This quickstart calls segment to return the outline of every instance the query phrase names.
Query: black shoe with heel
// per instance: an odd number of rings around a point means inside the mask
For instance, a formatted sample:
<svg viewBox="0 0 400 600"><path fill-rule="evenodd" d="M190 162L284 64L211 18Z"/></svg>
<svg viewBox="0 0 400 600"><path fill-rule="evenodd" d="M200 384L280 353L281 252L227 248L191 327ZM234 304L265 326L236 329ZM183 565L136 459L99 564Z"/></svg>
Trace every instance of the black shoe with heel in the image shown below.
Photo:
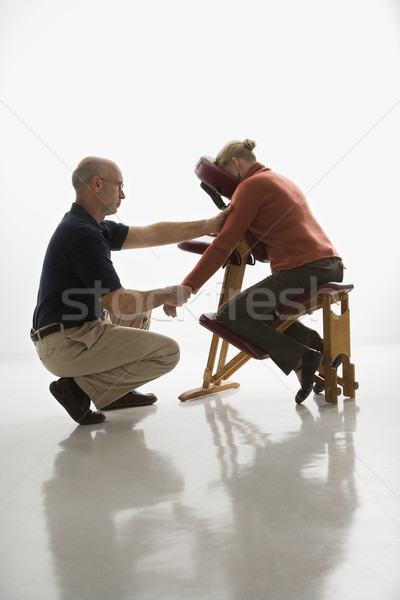
<svg viewBox="0 0 400 600"><path fill-rule="evenodd" d="M301 369L301 388L297 393L295 398L296 404L301 404L310 394L313 388L313 383L314 375L320 365L322 354L321 352L310 349L305 352L302 358Z"/></svg>
<svg viewBox="0 0 400 600"><path fill-rule="evenodd" d="M86 425L104 422L106 417L102 412L90 410L90 399L76 383L73 378L61 378L56 381L52 382L49 387L51 393L69 414L73 420L81 425Z"/></svg>
<svg viewBox="0 0 400 600"><path fill-rule="evenodd" d="M112 410L135 407L151 405L157 401L157 397L153 393L144 394L134 390L129 392L120 398L102 408L103 411Z"/></svg>

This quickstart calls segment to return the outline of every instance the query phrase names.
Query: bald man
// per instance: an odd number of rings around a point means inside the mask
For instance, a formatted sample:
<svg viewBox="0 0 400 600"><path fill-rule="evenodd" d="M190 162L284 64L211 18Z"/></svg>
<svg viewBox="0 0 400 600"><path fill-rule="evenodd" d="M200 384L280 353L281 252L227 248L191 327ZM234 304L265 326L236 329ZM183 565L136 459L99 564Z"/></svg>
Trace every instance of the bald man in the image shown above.
<svg viewBox="0 0 400 600"><path fill-rule="evenodd" d="M153 404L157 399L154 395L140 393L137 388L171 371L179 361L179 346L172 338L149 331L150 310L164 304L179 307L187 302L192 291L189 286L177 285L146 291L124 288L111 261L111 251L151 247L176 243L221 230L227 210L210 219L187 222L162 222L143 227L126 225L105 219L107 215L115 214L125 197L121 171L115 163L104 158L88 157L81 161L72 175L72 183L76 193L76 199L57 227L49 243L44 260L31 336L41 361L48 370L60 378L49 385L51 393L77 423L84 425L102 422L106 418L102 411ZM100 410L91 411L91 402Z"/></svg>

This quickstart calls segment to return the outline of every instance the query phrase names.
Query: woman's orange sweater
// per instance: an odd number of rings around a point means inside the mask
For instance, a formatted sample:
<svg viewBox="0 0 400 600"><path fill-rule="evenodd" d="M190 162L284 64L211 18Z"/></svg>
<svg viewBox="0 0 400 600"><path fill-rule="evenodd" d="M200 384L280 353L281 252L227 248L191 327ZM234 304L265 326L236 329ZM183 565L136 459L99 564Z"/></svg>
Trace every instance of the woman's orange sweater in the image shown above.
<svg viewBox="0 0 400 600"><path fill-rule="evenodd" d="M194 268L181 283L190 286L195 293L225 262L247 229L265 245L272 272L291 269L319 259L339 256L331 242L313 215L304 195L296 185L285 177L274 172L260 163L255 163L248 171L245 178L238 186L231 200L233 208L227 217L222 230L200 259Z"/></svg>

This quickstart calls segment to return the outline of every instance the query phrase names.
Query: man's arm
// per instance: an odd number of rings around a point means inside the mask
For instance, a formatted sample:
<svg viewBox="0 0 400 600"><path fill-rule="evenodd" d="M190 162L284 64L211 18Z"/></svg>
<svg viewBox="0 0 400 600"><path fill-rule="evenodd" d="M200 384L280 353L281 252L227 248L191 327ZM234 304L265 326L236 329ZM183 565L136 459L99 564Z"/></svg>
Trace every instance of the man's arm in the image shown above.
<svg viewBox="0 0 400 600"><path fill-rule="evenodd" d="M122 246L122 249L132 249L159 246L176 243L209 234L218 234L221 230L226 217L232 209L229 207L212 218L197 221L183 222L161 222L142 227L136 226L130 226L127 236Z"/></svg>
<svg viewBox="0 0 400 600"><path fill-rule="evenodd" d="M180 307L188 301L192 291L189 286L175 285L162 288L146 291L126 289L122 287L100 298L100 302L108 312L118 317L143 313L164 304L176 307Z"/></svg>

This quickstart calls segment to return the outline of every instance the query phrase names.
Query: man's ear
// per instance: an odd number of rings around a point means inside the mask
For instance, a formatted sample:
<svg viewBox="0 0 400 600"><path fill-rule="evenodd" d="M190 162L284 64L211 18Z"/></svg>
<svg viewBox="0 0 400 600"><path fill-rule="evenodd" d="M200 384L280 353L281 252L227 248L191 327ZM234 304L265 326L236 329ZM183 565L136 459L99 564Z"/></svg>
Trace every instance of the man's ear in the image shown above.
<svg viewBox="0 0 400 600"><path fill-rule="evenodd" d="M101 180L99 176L96 175L92 177L91 182L91 188L95 191L97 192L99 190L100 186L100 182Z"/></svg>

